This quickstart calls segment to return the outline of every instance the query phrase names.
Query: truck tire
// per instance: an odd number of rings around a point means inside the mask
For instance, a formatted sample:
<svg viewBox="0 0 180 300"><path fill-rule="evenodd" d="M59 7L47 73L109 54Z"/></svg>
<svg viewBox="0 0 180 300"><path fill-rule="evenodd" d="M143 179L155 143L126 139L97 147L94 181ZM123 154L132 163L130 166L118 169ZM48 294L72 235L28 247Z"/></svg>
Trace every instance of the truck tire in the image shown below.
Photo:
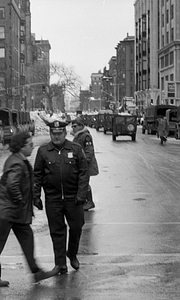
<svg viewBox="0 0 180 300"><path fill-rule="evenodd" d="M133 134L132 137L132 141L136 141L136 134Z"/></svg>
<svg viewBox="0 0 180 300"><path fill-rule="evenodd" d="M113 134L112 137L113 141L116 141L116 135Z"/></svg>
<svg viewBox="0 0 180 300"><path fill-rule="evenodd" d="M147 128L148 134L149 135L153 134L152 133L152 131L150 126L149 124Z"/></svg>

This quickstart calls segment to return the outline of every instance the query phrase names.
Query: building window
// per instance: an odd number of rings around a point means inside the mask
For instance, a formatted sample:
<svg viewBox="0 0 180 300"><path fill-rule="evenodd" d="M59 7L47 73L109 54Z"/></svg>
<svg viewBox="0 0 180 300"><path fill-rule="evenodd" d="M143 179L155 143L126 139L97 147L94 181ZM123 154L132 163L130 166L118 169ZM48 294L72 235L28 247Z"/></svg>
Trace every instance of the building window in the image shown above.
<svg viewBox="0 0 180 300"><path fill-rule="evenodd" d="M21 75L25 75L25 64L23 63L21 63Z"/></svg>
<svg viewBox="0 0 180 300"><path fill-rule="evenodd" d="M0 48L0 58L5 58L5 48Z"/></svg>
<svg viewBox="0 0 180 300"><path fill-rule="evenodd" d="M166 54L165 57L165 67L169 66L168 65L169 59L168 60L169 57L168 56L170 55Z"/></svg>
<svg viewBox="0 0 180 300"><path fill-rule="evenodd" d="M162 27L164 27L164 14L162 14Z"/></svg>
<svg viewBox="0 0 180 300"><path fill-rule="evenodd" d="M169 44L169 32L167 32L166 35L166 44Z"/></svg>
<svg viewBox="0 0 180 300"><path fill-rule="evenodd" d="M162 77L161 80L161 89L164 90L164 77Z"/></svg>
<svg viewBox="0 0 180 300"><path fill-rule="evenodd" d="M4 39L5 37L5 27L4 26L0 26L0 39Z"/></svg>
<svg viewBox="0 0 180 300"><path fill-rule="evenodd" d="M5 17L5 8L1 7L0 8L0 19L4 19Z"/></svg>
<svg viewBox="0 0 180 300"><path fill-rule="evenodd" d="M25 53L25 44L23 43L21 43L21 53Z"/></svg>
<svg viewBox="0 0 180 300"><path fill-rule="evenodd" d="M174 74L170 74L170 81L174 81Z"/></svg>
<svg viewBox="0 0 180 300"><path fill-rule="evenodd" d="M161 57L161 68L164 68L164 57L165 56Z"/></svg>
<svg viewBox="0 0 180 300"><path fill-rule="evenodd" d="M174 5L172 3L170 11L170 16L171 20L174 19Z"/></svg>
<svg viewBox="0 0 180 300"><path fill-rule="evenodd" d="M164 47L164 35L162 35L162 47Z"/></svg>
<svg viewBox="0 0 180 300"><path fill-rule="evenodd" d="M174 28L171 28L171 41L174 41Z"/></svg>
<svg viewBox="0 0 180 300"><path fill-rule="evenodd" d="M169 21L169 10L167 8L166 15L166 22L168 25Z"/></svg>
<svg viewBox="0 0 180 300"><path fill-rule="evenodd" d="M174 64L174 52L172 50L170 53L170 65Z"/></svg>
<svg viewBox="0 0 180 300"><path fill-rule="evenodd" d="M170 104L174 105L172 104L174 104L174 99L170 99Z"/></svg>
<svg viewBox="0 0 180 300"><path fill-rule="evenodd" d="M169 75L165 76L165 81L169 81L169 76L167 76Z"/></svg>
<svg viewBox="0 0 180 300"><path fill-rule="evenodd" d="M25 26L23 25L21 25L21 29L20 34L21 36L25 36Z"/></svg>

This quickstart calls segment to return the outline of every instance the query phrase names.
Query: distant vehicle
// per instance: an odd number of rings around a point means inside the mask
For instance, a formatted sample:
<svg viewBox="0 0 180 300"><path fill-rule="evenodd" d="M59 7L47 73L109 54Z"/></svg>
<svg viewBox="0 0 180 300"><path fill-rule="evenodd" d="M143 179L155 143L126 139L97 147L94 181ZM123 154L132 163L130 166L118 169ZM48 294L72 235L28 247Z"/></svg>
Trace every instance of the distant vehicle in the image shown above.
<svg viewBox="0 0 180 300"><path fill-rule="evenodd" d="M112 119L112 137L113 141L116 141L116 137L119 136L130 136L133 142L134 141L136 140L137 124L137 116L135 115L115 114Z"/></svg>
<svg viewBox="0 0 180 300"><path fill-rule="evenodd" d="M3 147L4 143L4 131L2 127L2 122L0 119L0 143Z"/></svg>
<svg viewBox="0 0 180 300"><path fill-rule="evenodd" d="M9 144L10 141L12 136L15 134L26 130L32 133L33 136L35 132L35 126L34 121L32 121L30 117L30 113L25 111L19 111L15 109L4 108L0 108L0 121L2 125L0 125L0 126L3 130L4 134L4 142L5 144Z"/></svg>
<svg viewBox="0 0 180 300"><path fill-rule="evenodd" d="M104 127L104 123L105 115L108 114L113 114L112 110L100 110L98 114L96 116L96 122L95 127L98 132L99 130L99 129Z"/></svg>
<svg viewBox="0 0 180 300"><path fill-rule="evenodd" d="M177 120L175 126L175 137L176 139L180 139L180 106L178 106L177 109Z"/></svg>
<svg viewBox="0 0 180 300"><path fill-rule="evenodd" d="M104 134L106 134L108 132L112 132L112 126L113 128L112 123L112 121L114 114L110 114L108 113L104 115Z"/></svg>
<svg viewBox="0 0 180 300"><path fill-rule="evenodd" d="M168 129L168 133L167 131L168 136L172 136L175 137L176 130L177 118L177 108L172 108L174 109L168 109L166 112L167 123Z"/></svg>
<svg viewBox="0 0 180 300"><path fill-rule="evenodd" d="M87 126L92 127L90 128L94 128L96 124L96 115L94 114L88 114L87 117Z"/></svg>
<svg viewBox="0 0 180 300"><path fill-rule="evenodd" d="M4 132L4 142L5 144L9 144L10 141L12 136L17 132L17 129L16 124L15 126L13 122L12 111L8 108L0 108L0 119L2 123L2 127Z"/></svg>
<svg viewBox="0 0 180 300"><path fill-rule="evenodd" d="M145 111L144 121L143 122L142 128L142 132L144 135L146 131L146 129L148 134L156 134L157 132L157 122L158 118L162 118L162 117L166 116L166 111L169 109L173 109L178 107L174 105L152 105L148 107L147 107Z"/></svg>

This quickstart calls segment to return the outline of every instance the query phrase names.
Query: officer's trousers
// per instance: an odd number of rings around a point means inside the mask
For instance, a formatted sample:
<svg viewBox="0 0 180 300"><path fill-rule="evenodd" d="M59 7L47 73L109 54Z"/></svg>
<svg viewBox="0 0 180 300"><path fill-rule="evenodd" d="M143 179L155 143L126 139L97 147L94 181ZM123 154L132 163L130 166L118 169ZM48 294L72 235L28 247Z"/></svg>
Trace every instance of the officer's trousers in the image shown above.
<svg viewBox="0 0 180 300"><path fill-rule="evenodd" d="M78 252L80 238L82 232L82 228L84 224L84 212L83 205L75 205L75 199L67 199L69 200L49 201L45 201L46 208L46 212L48 220L50 233L52 239L55 259L55 265L61 266L66 265L66 251L67 235L67 231L66 220L69 227L69 236L68 245L67 249L71 257L76 256Z"/></svg>
<svg viewBox="0 0 180 300"><path fill-rule="evenodd" d="M36 273L39 269L39 268L36 263L34 256L34 237L33 232L30 225L26 224L15 223L5 220L1 220L0 218L0 254L1 254L3 250L9 235L11 228L20 244L23 251L28 264L32 273Z"/></svg>

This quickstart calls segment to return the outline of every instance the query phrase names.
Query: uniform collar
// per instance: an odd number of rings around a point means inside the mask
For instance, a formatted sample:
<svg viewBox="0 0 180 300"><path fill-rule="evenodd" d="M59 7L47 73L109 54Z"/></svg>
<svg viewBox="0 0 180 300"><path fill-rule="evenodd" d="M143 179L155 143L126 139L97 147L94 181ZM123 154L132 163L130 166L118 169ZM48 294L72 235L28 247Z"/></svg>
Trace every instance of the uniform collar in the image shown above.
<svg viewBox="0 0 180 300"><path fill-rule="evenodd" d="M80 134L86 132L90 133L88 132L90 131L86 128L88 127L85 127L75 133L74 136L75 137L76 137Z"/></svg>

